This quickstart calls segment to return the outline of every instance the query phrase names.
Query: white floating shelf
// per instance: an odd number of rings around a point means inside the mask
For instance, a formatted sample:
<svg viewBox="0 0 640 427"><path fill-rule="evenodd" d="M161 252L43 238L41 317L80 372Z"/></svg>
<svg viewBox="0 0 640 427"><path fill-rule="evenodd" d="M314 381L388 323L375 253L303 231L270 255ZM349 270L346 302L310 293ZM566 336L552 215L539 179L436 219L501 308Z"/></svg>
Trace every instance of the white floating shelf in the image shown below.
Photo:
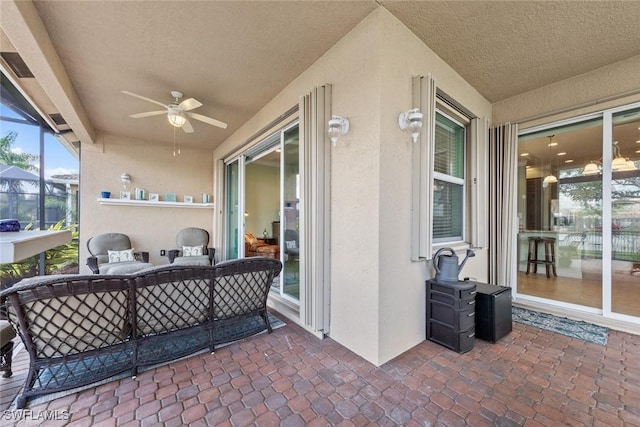
<svg viewBox="0 0 640 427"><path fill-rule="evenodd" d="M98 203L102 205L110 205L152 207L182 208L201 209L215 209L215 203L191 203L179 202L159 201L137 200L118 199L106 198L98 198Z"/></svg>

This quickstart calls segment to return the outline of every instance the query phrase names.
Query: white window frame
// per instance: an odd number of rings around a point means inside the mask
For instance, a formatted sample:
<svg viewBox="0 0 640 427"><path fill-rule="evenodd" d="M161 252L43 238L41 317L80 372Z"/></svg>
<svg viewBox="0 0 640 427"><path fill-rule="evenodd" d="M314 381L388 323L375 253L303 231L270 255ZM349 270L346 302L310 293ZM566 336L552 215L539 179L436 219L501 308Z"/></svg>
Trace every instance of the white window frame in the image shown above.
<svg viewBox="0 0 640 427"><path fill-rule="evenodd" d="M469 170L470 132L470 119L458 113L451 109L438 98L436 100L436 116L439 114L458 125L464 129L463 164L464 178L459 178L433 170L433 179L462 186L463 197L461 214L462 224L461 236L453 236L450 238L435 238L433 234L435 216L432 215L431 233L432 233L431 239L434 247L442 246L448 244L464 243L469 241L467 231L469 214L468 209L470 196L469 191L470 187L468 181L470 175ZM433 150L433 158L435 158L435 149L436 145L434 139ZM438 127L437 117L433 125ZM435 162L431 167L435 169ZM434 206L431 207L433 213Z"/></svg>

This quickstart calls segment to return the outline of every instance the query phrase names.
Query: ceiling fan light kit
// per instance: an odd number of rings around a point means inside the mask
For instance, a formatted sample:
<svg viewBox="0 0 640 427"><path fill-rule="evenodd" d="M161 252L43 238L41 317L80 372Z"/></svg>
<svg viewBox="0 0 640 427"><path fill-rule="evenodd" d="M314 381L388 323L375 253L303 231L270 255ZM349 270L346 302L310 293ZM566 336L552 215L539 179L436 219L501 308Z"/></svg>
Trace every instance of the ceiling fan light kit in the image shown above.
<svg viewBox="0 0 640 427"><path fill-rule="evenodd" d="M159 105L165 108L164 110L153 111L134 114L129 117L136 118L143 118L158 115L166 114L169 122L172 126L180 128L186 133L193 133L194 130L188 119L193 119L215 126L225 129L227 124L212 118L195 113L189 112L203 105L202 103L192 97L182 101L183 93L178 91L171 91L170 94L176 100L172 103L167 105L155 100L127 91L122 91L122 93Z"/></svg>
<svg viewBox="0 0 640 427"><path fill-rule="evenodd" d="M180 128L185 124L186 120L184 114L176 107L178 106L170 105L168 107L168 111L167 115L169 123L174 126Z"/></svg>

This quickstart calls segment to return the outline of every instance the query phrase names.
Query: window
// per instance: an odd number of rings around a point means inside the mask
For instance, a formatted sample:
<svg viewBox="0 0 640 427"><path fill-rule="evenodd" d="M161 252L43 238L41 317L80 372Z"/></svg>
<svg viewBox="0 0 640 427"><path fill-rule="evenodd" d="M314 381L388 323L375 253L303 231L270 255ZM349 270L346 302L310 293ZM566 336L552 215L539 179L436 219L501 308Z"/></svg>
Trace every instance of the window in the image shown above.
<svg viewBox="0 0 640 427"><path fill-rule="evenodd" d="M433 175L434 179L433 190L433 213L432 236L434 243L464 241L464 225L466 192L465 177L466 163L465 156L467 136L466 126L455 119L445 114L441 111L436 111L436 122L435 129Z"/></svg>

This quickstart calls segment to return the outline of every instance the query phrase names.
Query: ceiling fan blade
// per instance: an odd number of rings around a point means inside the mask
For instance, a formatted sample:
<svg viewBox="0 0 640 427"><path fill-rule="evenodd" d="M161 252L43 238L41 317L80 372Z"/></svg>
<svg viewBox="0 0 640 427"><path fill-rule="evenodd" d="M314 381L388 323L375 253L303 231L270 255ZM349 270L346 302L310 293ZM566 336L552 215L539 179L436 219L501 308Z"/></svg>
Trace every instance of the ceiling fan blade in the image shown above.
<svg viewBox="0 0 640 427"><path fill-rule="evenodd" d="M184 111L188 111L199 107L204 105L192 97L181 102L178 106L184 110Z"/></svg>
<svg viewBox="0 0 640 427"><path fill-rule="evenodd" d="M183 129L185 133L193 133L194 131L194 130L191 124L188 120L185 119L185 123L183 124L181 128Z"/></svg>
<svg viewBox="0 0 640 427"><path fill-rule="evenodd" d="M167 105L149 98L139 95L133 93L128 91L120 91L123 93L140 99L145 100L152 103L162 106L166 108L168 106Z"/></svg>
<svg viewBox="0 0 640 427"><path fill-rule="evenodd" d="M155 111L140 113L130 115L130 117L135 118L141 118L153 116L158 115L165 114L168 112L165 110L161 110L163 111Z"/></svg>
<svg viewBox="0 0 640 427"><path fill-rule="evenodd" d="M196 113L185 113L189 116L195 119L209 124L215 126L225 129L227 128L227 124L209 117L204 116Z"/></svg>

